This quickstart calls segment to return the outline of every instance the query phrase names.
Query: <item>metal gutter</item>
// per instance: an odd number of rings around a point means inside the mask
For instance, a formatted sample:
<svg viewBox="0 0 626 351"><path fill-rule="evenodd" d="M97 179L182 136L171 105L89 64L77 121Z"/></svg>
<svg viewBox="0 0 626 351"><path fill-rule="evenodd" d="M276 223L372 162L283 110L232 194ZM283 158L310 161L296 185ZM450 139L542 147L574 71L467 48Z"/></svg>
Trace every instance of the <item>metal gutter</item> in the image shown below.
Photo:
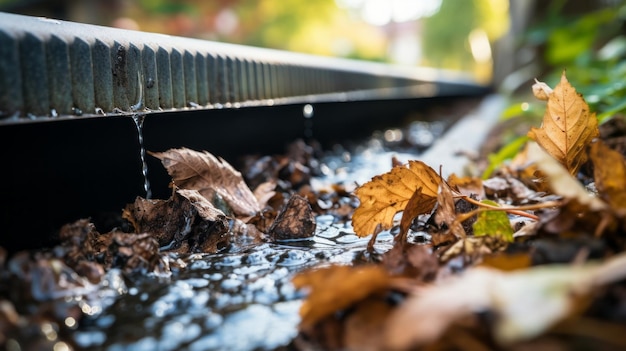
<svg viewBox="0 0 626 351"><path fill-rule="evenodd" d="M205 109L253 106L312 101L316 102L367 99L381 99L403 95L418 97L452 95L483 88L461 74L425 68L392 66L385 64L316 56L149 33L4 13L0 13L0 123L7 123L68 116L92 116L189 109Z"/></svg>

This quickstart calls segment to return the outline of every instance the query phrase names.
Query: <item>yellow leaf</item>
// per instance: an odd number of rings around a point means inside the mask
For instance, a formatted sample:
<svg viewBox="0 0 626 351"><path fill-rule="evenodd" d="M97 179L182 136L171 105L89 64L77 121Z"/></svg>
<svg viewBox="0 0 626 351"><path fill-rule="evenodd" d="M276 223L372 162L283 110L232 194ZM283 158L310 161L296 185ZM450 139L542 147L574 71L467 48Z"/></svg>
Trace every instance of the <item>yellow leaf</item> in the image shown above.
<svg viewBox="0 0 626 351"><path fill-rule="evenodd" d="M433 202L429 209L423 208L420 214L429 212L435 204L437 195L440 178L434 170L421 161L410 161L408 167L402 166L396 166L389 172L375 177L370 181L356 189L355 193L360 200L360 204L353 214L352 223L355 233L362 237L373 233L379 223L383 229L389 229L392 225L395 214L404 210L414 193L421 188L420 200Z"/></svg>
<svg viewBox="0 0 626 351"><path fill-rule="evenodd" d="M599 136L598 123L594 113L590 113L588 106L580 94L571 86L563 72L561 81L549 95L546 110L541 128L532 128L527 135L536 142L553 157L566 167L570 174L576 174L579 168L587 159L585 149L595 137Z"/></svg>

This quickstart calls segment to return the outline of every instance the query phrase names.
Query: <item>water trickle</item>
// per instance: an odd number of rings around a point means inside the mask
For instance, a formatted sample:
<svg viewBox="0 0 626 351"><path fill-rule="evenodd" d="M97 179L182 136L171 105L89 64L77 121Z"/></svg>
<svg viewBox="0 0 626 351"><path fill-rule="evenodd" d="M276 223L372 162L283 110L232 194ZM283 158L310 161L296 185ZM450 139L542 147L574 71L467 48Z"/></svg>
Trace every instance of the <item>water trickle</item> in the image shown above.
<svg viewBox="0 0 626 351"><path fill-rule="evenodd" d="M147 176L148 174L148 169L146 161L146 153L144 145L143 134L143 123L145 118L145 114L134 114L132 117L135 123L137 130L138 134L138 138L140 149L140 157L142 164L142 172L144 183L144 188L146 195L146 199L151 199L151 190L149 181Z"/></svg>

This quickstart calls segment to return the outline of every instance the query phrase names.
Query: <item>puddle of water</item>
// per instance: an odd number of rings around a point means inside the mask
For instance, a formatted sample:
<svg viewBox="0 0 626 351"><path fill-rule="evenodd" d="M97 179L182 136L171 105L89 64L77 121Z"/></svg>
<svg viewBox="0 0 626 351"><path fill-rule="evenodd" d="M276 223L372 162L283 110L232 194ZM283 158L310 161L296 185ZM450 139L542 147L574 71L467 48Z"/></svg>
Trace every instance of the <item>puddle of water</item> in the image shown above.
<svg viewBox="0 0 626 351"><path fill-rule="evenodd" d="M266 243L239 252L208 255L191 255L184 258L188 266L168 279L150 277L127 283L127 293L120 296L108 308L87 318L73 335L73 341L81 348L112 350L177 350L181 349L198 350L272 350L289 344L296 335L302 294L293 287L291 279L295 273L314 265L335 263L350 264L358 253L365 249L368 239L356 237L347 224L334 224L329 216L319 216L317 233L313 239L278 243ZM393 237L388 231L379 235L376 245L378 249L385 250L391 248Z"/></svg>

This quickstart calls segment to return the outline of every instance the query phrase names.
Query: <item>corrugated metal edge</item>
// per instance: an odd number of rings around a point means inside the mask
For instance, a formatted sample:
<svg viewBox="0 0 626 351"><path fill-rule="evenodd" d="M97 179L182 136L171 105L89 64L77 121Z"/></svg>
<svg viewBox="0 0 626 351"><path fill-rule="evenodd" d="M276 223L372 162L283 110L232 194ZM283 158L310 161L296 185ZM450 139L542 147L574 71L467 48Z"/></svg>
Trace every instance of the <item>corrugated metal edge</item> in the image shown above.
<svg viewBox="0 0 626 351"><path fill-rule="evenodd" d="M176 109L237 107L308 99L345 99L350 92L386 90L410 87L409 93L419 92L427 96L441 93L440 86L445 84L462 89L477 86L464 76L431 69L400 67L368 62L323 57L126 30L10 14L0 13L0 123L64 116L91 116L115 113L134 113ZM415 91L414 86L423 86Z"/></svg>

